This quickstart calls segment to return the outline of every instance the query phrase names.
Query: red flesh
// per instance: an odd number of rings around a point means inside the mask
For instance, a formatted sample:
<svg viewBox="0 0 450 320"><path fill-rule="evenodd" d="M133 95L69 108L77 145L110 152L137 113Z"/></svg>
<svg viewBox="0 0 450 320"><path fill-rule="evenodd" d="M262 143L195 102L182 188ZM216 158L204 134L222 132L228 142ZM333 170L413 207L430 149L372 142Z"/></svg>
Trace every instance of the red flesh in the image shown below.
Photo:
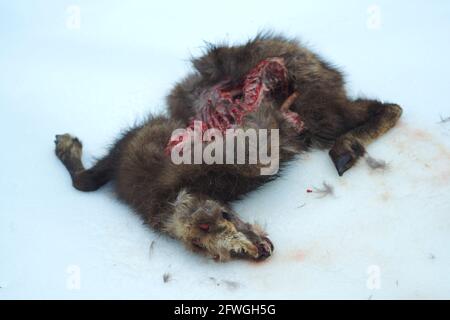
<svg viewBox="0 0 450 320"><path fill-rule="evenodd" d="M270 58L262 61L245 76L241 84L231 88L229 81L223 81L216 85L202 92L200 98L205 103L191 120L187 128L188 132L194 129L194 121L202 121L202 135L207 130L213 128L220 130L222 133L226 130L234 127L240 125L246 114L253 112L260 106L263 99L267 97L276 90L281 90L287 93L288 89L288 74L282 58ZM304 127L303 122L297 113L290 111L288 108L298 96L297 92L288 97L286 106L281 111L288 122L290 122L298 133L302 132ZM186 140L187 134L172 137L166 148L166 153L170 154L172 148Z"/></svg>

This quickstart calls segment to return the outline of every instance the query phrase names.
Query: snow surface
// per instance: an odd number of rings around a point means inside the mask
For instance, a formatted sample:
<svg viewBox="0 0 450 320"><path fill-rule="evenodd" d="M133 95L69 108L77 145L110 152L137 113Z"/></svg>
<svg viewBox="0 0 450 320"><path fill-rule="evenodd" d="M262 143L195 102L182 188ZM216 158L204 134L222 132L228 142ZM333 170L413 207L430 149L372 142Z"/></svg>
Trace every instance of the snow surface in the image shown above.
<svg viewBox="0 0 450 320"><path fill-rule="evenodd" d="M29 298L151 298L207 298L280 298L425 299L450 297L450 122L439 123L441 118L450 117L450 59L450 1L440 1L243 1L215 3L211 1L2 1L0 6L0 133L2 147L0 161L0 299ZM69 175L53 154L53 134L68 132L78 135L84 141L84 162L92 164L95 156L101 156L118 132L151 111L163 110L165 97L173 84L189 71L188 57L201 53L203 41L239 43L255 35L258 30L271 28L298 37L346 72L350 94L368 96L398 103L404 107L404 115L399 125L367 148L371 156L388 162L388 170L373 172L363 160L340 179L325 151L314 151L293 162L282 177L234 205L245 219L264 223L276 247L275 256L261 264L239 261L221 264L187 252L179 243L149 230L129 208L115 201L110 186L93 193L81 193L71 187ZM307 188L320 188L324 180L333 187L335 195L321 198L317 192L307 193ZM78 30L71 17L80 8L80 24Z"/></svg>

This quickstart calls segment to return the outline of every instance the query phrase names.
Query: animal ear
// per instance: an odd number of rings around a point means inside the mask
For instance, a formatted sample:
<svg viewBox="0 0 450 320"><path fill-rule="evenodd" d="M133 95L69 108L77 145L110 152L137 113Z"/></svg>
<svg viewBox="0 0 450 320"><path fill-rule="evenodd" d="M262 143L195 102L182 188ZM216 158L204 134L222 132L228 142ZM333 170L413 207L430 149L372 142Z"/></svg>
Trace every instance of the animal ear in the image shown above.
<svg viewBox="0 0 450 320"><path fill-rule="evenodd" d="M207 54L199 58L191 60L194 66L204 78L211 80L219 79L223 74L224 65L222 57L223 55L223 48L214 45L209 43L206 43L208 50Z"/></svg>
<svg viewBox="0 0 450 320"><path fill-rule="evenodd" d="M169 202L169 204L178 209L185 212L192 212L192 209L195 208L196 199L194 195L190 193L185 189L181 189L183 190L180 190L176 198L173 202Z"/></svg>
<svg viewBox="0 0 450 320"><path fill-rule="evenodd" d="M191 199L191 195L188 193L186 189L182 189L178 194L177 197L174 202L174 205L177 206L185 202L187 202Z"/></svg>
<svg viewBox="0 0 450 320"><path fill-rule="evenodd" d="M210 225L207 223L201 223L197 225L199 226L198 227L202 230L206 232L209 232L210 228Z"/></svg>

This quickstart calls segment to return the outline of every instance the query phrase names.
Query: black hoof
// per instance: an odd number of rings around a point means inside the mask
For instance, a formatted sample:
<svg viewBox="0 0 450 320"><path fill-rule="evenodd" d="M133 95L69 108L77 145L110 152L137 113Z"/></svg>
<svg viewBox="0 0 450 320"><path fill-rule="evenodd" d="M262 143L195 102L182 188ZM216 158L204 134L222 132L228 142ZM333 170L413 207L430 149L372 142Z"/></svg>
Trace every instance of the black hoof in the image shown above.
<svg viewBox="0 0 450 320"><path fill-rule="evenodd" d="M338 155L335 151L331 150L329 154L334 164L339 175L340 176L341 176L353 165L354 159L353 155L349 152L343 153L345 154Z"/></svg>

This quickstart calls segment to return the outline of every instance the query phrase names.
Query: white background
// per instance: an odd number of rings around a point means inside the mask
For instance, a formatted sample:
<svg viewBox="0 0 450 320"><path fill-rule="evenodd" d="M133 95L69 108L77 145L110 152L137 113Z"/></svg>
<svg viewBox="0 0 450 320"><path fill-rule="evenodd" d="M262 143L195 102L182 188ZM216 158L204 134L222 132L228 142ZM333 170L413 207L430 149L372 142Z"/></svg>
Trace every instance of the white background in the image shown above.
<svg viewBox="0 0 450 320"><path fill-rule="evenodd" d="M450 3L446 1L172 1L14 1L0 0L0 299L25 298L300 298L409 299L450 298L450 123L438 123L441 117L450 117L450 41ZM299 38L311 48L342 69L347 76L349 93L399 103L405 110L398 126L367 148L372 157L388 161L388 171L372 171L363 160L340 179L325 151L316 151L304 155L290 165L281 178L236 204L235 208L247 220L264 224L276 247L275 256L260 264L238 261L220 264L188 252L177 242L148 229L129 208L115 200L110 186L90 194L79 192L71 187L69 175L53 154L53 134L69 132L80 137L84 144L84 162L90 166L96 156L101 156L120 131L152 111L164 110L164 98L173 84L189 71L189 56L202 54L203 41L241 43L264 29L273 29ZM322 198L305 190L320 186L324 180L334 187L335 195ZM162 276L170 273L170 280L165 284Z"/></svg>

